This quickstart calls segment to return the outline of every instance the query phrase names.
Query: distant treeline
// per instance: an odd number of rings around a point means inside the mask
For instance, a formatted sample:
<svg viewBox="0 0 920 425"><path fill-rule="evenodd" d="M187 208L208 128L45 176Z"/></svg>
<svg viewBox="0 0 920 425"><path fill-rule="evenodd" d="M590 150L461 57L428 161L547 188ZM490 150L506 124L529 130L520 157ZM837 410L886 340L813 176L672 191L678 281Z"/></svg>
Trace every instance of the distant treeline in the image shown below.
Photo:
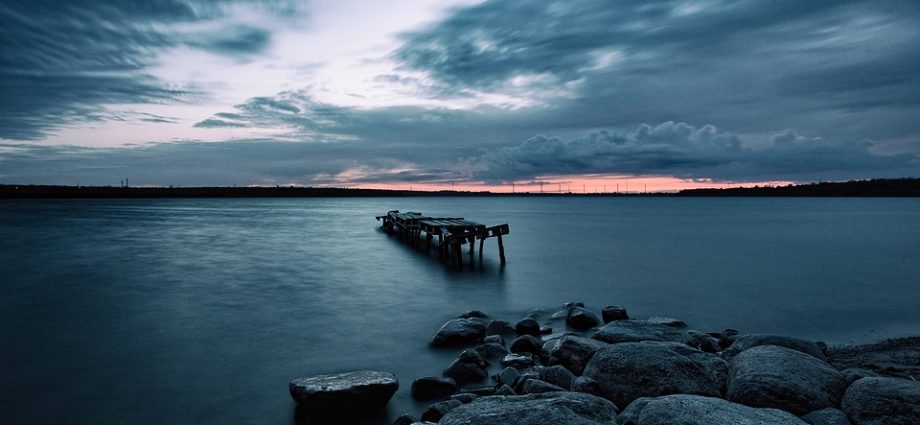
<svg viewBox="0 0 920 425"><path fill-rule="evenodd" d="M861 180L842 182L827 182L781 186L762 186L738 188L716 189L693 189L683 190L677 193L678 196L752 196L764 197L768 196L785 197L915 197L920 196L920 178L900 178L896 179L883 179Z"/></svg>
<svg viewBox="0 0 920 425"><path fill-rule="evenodd" d="M336 188L294 187L133 187L87 186L23 185L0 185L0 199L133 198L174 198L295 197L395 197L418 196L604 196L612 197L625 196L759 196L796 197L916 197L920 196L920 178L903 178L899 179L882 179L840 182L830 182L783 186L718 189L691 189L673 193L609 193L605 194L549 193L508 193L453 191L424 191Z"/></svg>

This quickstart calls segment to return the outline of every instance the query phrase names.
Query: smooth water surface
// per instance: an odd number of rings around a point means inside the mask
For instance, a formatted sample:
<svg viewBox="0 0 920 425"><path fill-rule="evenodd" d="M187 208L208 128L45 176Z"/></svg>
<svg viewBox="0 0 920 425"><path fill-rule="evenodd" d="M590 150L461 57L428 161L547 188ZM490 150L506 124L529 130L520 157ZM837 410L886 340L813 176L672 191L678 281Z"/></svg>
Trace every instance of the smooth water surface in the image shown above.
<svg viewBox="0 0 920 425"><path fill-rule="evenodd" d="M0 422L11 424L290 424L298 421L286 382L298 376L366 368L394 371L402 387L389 405L389 419L405 411L417 416L426 403L414 403L407 393L412 379L441 372L456 355L456 350L431 350L426 345L433 332L447 319L468 309L481 309L495 317L515 320L534 307L554 311L564 301L584 301L596 309L608 304L624 304L633 316L673 316L704 332L732 327L745 332L774 332L844 344L920 333L920 203L918 199L452 198L375 198L367 199L290 199L2 201L0 210ZM509 263L500 268L494 238L487 243L484 264L457 271L381 232L373 217L396 208L434 215L463 216L488 224L510 223L512 234L505 239Z"/></svg>

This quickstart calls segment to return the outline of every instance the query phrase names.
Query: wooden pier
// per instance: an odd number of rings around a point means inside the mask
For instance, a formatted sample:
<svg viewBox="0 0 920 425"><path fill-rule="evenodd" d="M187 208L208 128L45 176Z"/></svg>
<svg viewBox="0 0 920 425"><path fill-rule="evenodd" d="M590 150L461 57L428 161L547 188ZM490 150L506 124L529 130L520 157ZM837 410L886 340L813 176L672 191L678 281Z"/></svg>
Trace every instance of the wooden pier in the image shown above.
<svg viewBox="0 0 920 425"><path fill-rule="evenodd" d="M506 262L502 236L511 233L508 224L488 226L458 217L433 217L425 216L419 212L408 212L402 213L398 210L390 211L385 215L376 217L386 231L415 247L422 247L421 235L425 234L425 243L424 248L427 253L431 250L434 238L437 237L437 247L440 259L455 262L458 266L463 264L462 245L469 244L470 261L473 261L475 250L475 242L479 240L479 260L482 261L485 240L494 236L497 240L500 260L503 266Z"/></svg>

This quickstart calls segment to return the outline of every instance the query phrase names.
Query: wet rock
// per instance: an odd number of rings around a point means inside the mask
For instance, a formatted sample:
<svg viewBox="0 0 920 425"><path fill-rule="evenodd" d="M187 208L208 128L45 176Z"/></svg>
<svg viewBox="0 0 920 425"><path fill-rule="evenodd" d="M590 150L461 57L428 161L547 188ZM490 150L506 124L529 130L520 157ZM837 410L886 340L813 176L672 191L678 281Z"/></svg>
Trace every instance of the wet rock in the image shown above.
<svg viewBox="0 0 920 425"><path fill-rule="evenodd" d="M531 353L539 356L543 351L542 346L542 341L537 337L530 335L524 335L515 339L512 343L510 348L510 352L515 353Z"/></svg>
<svg viewBox="0 0 920 425"><path fill-rule="evenodd" d="M811 425L851 425L845 413L839 410L832 408L827 408L814 411L801 417L803 421Z"/></svg>
<svg viewBox="0 0 920 425"><path fill-rule="evenodd" d="M411 393L414 398L421 400L425 400L443 398L455 393L457 389L457 385L454 379L447 377L438 377L430 376L416 379L413 383L411 389Z"/></svg>
<svg viewBox="0 0 920 425"><path fill-rule="evenodd" d="M612 344L627 342L654 341L687 342L688 336L686 331L680 328L661 323L639 320L617 320L609 323L597 330L592 336L593 339Z"/></svg>
<svg viewBox="0 0 920 425"><path fill-rule="evenodd" d="M697 350L680 343L660 342L628 342L610 345L597 351L584 370L584 375L598 382L602 396L616 404L625 406L637 398L647 396L658 396L681 393L714 396L719 396L726 380L727 368L726 362L717 356Z"/></svg>
<svg viewBox="0 0 920 425"><path fill-rule="evenodd" d="M822 361L827 360L820 345L815 342L786 336L763 334L749 334L736 336L732 344L723 352L723 356L728 360L748 349L759 346L769 345L780 346L810 355Z"/></svg>
<svg viewBox="0 0 920 425"><path fill-rule="evenodd" d="M505 340L504 342L504 338L500 335L495 335L489 334L491 335L488 335L484 338L483 342L487 344L498 344L504 346ZM488 329L487 332L488 334Z"/></svg>
<svg viewBox="0 0 920 425"><path fill-rule="evenodd" d="M437 332L431 341L431 345L435 347L456 347L475 344L481 342L485 336L486 328L479 320L473 319L459 318L461 319L453 319L445 323Z"/></svg>
<svg viewBox="0 0 920 425"><path fill-rule="evenodd" d="M650 397L640 397L632 402L625 408L621 412L618 417L619 419L620 425L638 425L641 412L649 402L656 398Z"/></svg>
<svg viewBox="0 0 920 425"><path fill-rule="evenodd" d="M465 392L471 393L481 397L493 395L496 391L496 388L489 386L485 386L481 387L478 387L465 390Z"/></svg>
<svg viewBox="0 0 920 425"><path fill-rule="evenodd" d="M292 397L307 412L320 416L334 415L339 416L351 416L362 413L370 415L382 409L388 402L398 388L398 379L392 373L375 371L357 371L345 373L323 375L294 379L289 384L289 390Z"/></svg>
<svg viewBox="0 0 920 425"><path fill-rule="evenodd" d="M451 395L450 399L459 401L464 404L470 403L474 400L480 396L472 393L461 393L459 394Z"/></svg>
<svg viewBox="0 0 920 425"><path fill-rule="evenodd" d="M403 414L395 419L393 423L390 425L410 425L416 422L415 418L412 416L408 414Z"/></svg>
<svg viewBox="0 0 920 425"><path fill-rule="evenodd" d="M586 393L598 396L602 396L601 395L600 387L597 382L592 379L582 376L576 378L573 382L571 388L572 391Z"/></svg>
<svg viewBox="0 0 920 425"><path fill-rule="evenodd" d="M538 379L529 379L523 384L522 389L522 393L528 394L539 393L551 392L558 391L563 391L564 389L560 387Z"/></svg>
<svg viewBox="0 0 920 425"><path fill-rule="evenodd" d="M692 330L687 331L688 338L686 342L689 346L699 349L702 351L710 353L715 353L721 351L718 339L715 338L707 334Z"/></svg>
<svg viewBox="0 0 920 425"><path fill-rule="evenodd" d="M688 425L806 425L801 419L787 412L770 408L755 408L735 403L718 398L695 395L680 394L660 397L650 400L642 406L635 424L640 425L670 425L675 424Z"/></svg>
<svg viewBox="0 0 920 425"><path fill-rule="evenodd" d="M558 386L566 390L570 389L574 381L577 377L567 369L561 365L556 365L554 366L546 367L541 370L540 379L551 384Z"/></svg>
<svg viewBox="0 0 920 425"><path fill-rule="evenodd" d="M860 368L849 368L842 371L842 373L848 387L850 385L857 380L868 377L876 377L880 376L880 375L872 371Z"/></svg>
<svg viewBox="0 0 920 425"><path fill-rule="evenodd" d="M867 377L856 381L845 391L841 408L849 417L853 425L897 425L920 424L920 381L916 381L897 378L873 377Z"/></svg>
<svg viewBox="0 0 920 425"><path fill-rule="evenodd" d="M488 323L486 327L486 331L487 335L503 335L515 333L515 328L511 326L509 322L502 320L493 320Z"/></svg>
<svg viewBox="0 0 920 425"><path fill-rule="evenodd" d="M508 385L501 385L495 392L494 394L497 395L501 396L508 395L516 395L515 391Z"/></svg>
<svg viewBox="0 0 920 425"><path fill-rule="evenodd" d="M647 322L653 324L658 324L667 326L675 328L686 328L687 324L683 321L676 319L668 317L656 317L658 316L647 319Z"/></svg>
<svg viewBox="0 0 920 425"><path fill-rule="evenodd" d="M544 345L544 349L547 353L551 364L559 364L565 367L576 375L581 375L585 367L596 351L604 347L608 346L608 344L595 340L576 336L565 336L548 342Z"/></svg>
<svg viewBox="0 0 920 425"><path fill-rule="evenodd" d="M540 333L540 325L535 319L531 318L525 318L518 322L515 326L515 332L519 335L530 335L534 336L539 337Z"/></svg>
<svg viewBox="0 0 920 425"><path fill-rule="evenodd" d="M508 366L520 369L523 369L531 366L535 364L534 358L530 353L522 354L511 353L505 356L501 361L501 366Z"/></svg>
<svg viewBox="0 0 920 425"><path fill-rule="evenodd" d="M501 358L508 354L508 350L504 348L504 346L500 344L492 343L486 343L476 347L475 349L483 358L488 359L492 359Z"/></svg>
<svg viewBox="0 0 920 425"><path fill-rule="evenodd" d="M719 345L723 350L731 346L735 339L739 334L739 330L731 329L729 328L720 333L719 340Z"/></svg>
<svg viewBox="0 0 920 425"><path fill-rule="evenodd" d="M884 376L911 379L920 379L920 349L920 336L914 337L891 339L871 344L841 347L830 347L827 352L830 363L838 369L859 368L870 370Z"/></svg>
<svg viewBox="0 0 920 425"><path fill-rule="evenodd" d="M600 321L594 313L587 309L582 307L571 307L566 318L566 324L570 327L577 330L587 330L600 324Z"/></svg>
<svg viewBox="0 0 920 425"><path fill-rule="evenodd" d="M515 382L520 376L520 372L516 369L512 367L506 367L492 377L498 385L506 385L513 386Z"/></svg>
<svg viewBox="0 0 920 425"><path fill-rule="evenodd" d="M582 302L568 302L563 304L563 309L568 310L570 310L574 308L584 308L585 304Z"/></svg>
<svg viewBox="0 0 920 425"><path fill-rule="evenodd" d="M628 320L629 318L627 311L624 307L620 306L612 305L603 308L601 312L603 321L605 324L613 321L620 320Z"/></svg>
<svg viewBox="0 0 920 425"><path fill-rule="evenodd" d="M436 423L440 421L444 415L445 415L453 409L464 404L457 400L447 400L441 402L435 403L431 405L422 413L421 418L422 421L427 421Z"/></svg>
<svg viewBox="0 0 920 425"><path fill-rule="evenodd" d="M591 425L599 424L616 425L616 407L608 401L588 394L567 392L550 392L517 396L501 396L480 398L471 403L455 408L441 419L440 425L533 425L556 424Z"/></svg>
<svg viewBox="0 0 920 425"><path fill-rule="evenodd" d="M454 379L458 385L464 385L470 383L480 382L487 377L487 363L476 350L468 349L463 351L455 361L444 371L443 375Z"/></svg>
<svg viewBox="0 0 920 425"><path fill-rule="evenodd" d="M548 326L541 326L539 331L541 335L548 335L552 334L553 330L553 328Z"/></svg>
<svg viewBox="0 0 920 425"><path fill-rule="evenodd" d="M488 316L484 313L482 311L476 310L470 310L458 316L458 318L471 318L486 319Z"/></svg>
<svg viewBox="0 0 920 425"><path fill-rule="evenodd" d="M784 347L772 345L763 345L744 350L732 360L726 398L732 401L754 407L773 407L801 415L815 410L838 405L846 385L842 374L828 364L810 355Z"/></svg>

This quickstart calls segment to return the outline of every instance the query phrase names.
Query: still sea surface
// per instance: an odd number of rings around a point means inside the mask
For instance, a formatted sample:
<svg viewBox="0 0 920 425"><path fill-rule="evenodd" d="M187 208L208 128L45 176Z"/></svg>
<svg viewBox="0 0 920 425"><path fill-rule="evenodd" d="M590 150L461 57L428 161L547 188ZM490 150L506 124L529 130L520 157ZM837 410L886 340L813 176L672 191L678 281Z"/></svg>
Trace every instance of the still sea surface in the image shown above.
<svg viewBox="0 0 920 425"><path fill-rule="evenodd" d="M694 329L780 333L841 344L920 334L920 199L598 198L506 198L229 199L169 200L0 201L0 424L286 424L303 422L288 394L287 381L299 376L363 369L394 371L402 382L382 422L407 411L417 416L427 404L413 401L408 392L413 378L439 374L457 354L457 350L432 350L426 344L440 324L465 310L480 309L494 317L515 320L536 307L553 313L564 301L583 301L596 310L608 304L624 305L633 317L668 316L685 320ZM422 211L429 215L462 216L488 224L510 223L512 233L505 240L509 264L500 267L494 238L486 242L485 263L457 271L381 232L373 217L391 209Z"/></svg>

